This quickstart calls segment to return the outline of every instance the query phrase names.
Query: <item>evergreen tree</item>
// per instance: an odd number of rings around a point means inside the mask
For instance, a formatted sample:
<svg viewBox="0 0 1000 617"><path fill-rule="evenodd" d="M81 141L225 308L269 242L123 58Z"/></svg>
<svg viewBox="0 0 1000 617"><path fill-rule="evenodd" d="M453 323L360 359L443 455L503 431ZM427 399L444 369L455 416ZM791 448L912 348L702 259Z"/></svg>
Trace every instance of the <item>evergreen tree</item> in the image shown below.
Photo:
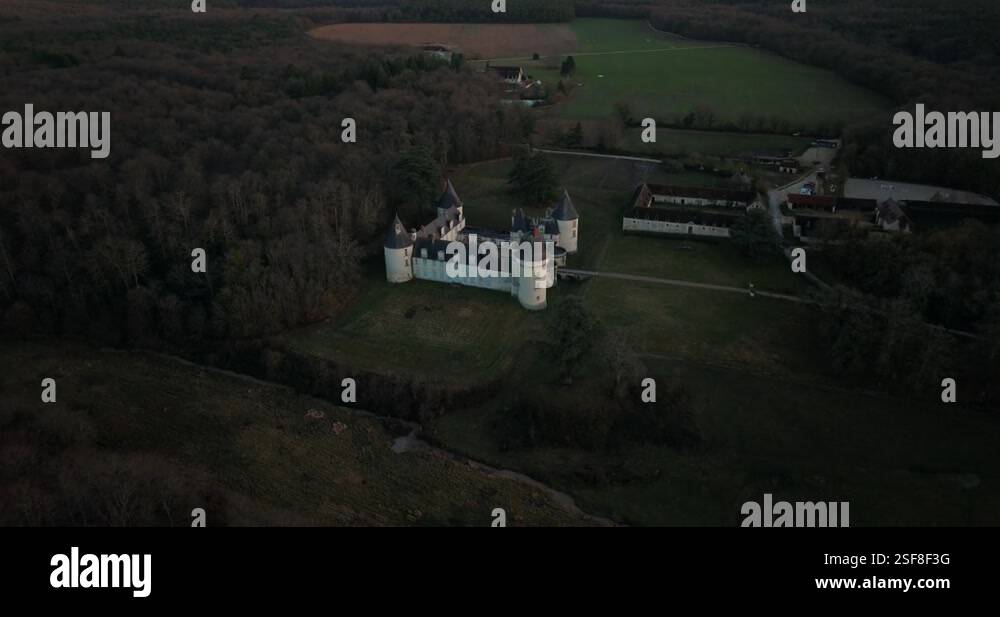
<svg viewBox="0 0 1000 617"><path fill-rule="evenodd" d="M525 150L515 154L514 161L514 166L509 175L509 183L512 187L513 192L521 198L526 206L543 206L556 198L556 174L554 165L550 159L541 153L533 153Z"/></svg>

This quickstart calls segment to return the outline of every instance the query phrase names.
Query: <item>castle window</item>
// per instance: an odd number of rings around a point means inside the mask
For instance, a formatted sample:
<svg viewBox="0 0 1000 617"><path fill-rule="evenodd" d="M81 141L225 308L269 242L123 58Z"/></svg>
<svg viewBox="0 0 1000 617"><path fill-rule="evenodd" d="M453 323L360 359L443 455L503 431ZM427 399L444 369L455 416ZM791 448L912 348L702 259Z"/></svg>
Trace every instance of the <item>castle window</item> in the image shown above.
<svg viewBox="0 0 1000 617"><path fill-rule="evenodd" d="M421 251L421 257L425 259L428 257L428 252L426 248L422 248Z"/></svg>

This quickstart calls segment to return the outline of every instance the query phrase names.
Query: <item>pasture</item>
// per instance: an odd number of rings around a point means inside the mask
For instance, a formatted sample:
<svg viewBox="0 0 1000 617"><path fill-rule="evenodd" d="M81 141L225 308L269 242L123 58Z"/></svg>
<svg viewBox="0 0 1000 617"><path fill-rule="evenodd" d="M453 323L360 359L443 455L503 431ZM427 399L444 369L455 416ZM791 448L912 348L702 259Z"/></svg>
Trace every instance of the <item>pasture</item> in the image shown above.
<svg viewBox="0 0 1000 617"><path fill-rule="evenodd" d="M831 72L797 63L768 52L736 44L693 41L651 31L645 23L625 20L583 19L571 23L579 44L579 50L564 52L576 60L577 71L572 79L576 86L571 96L554 111L561 118L580 120L609 117L619 102L628 102L635 117L653 117L665 122L674 122L698 107L711 110L719 123L740 121L743 117L778 118L792 127L857 120L887 109L887 102L878 95L853 85ZM544 57L541 61L524 61L529 74L554 85L559 79L558 64Z"/></svg>

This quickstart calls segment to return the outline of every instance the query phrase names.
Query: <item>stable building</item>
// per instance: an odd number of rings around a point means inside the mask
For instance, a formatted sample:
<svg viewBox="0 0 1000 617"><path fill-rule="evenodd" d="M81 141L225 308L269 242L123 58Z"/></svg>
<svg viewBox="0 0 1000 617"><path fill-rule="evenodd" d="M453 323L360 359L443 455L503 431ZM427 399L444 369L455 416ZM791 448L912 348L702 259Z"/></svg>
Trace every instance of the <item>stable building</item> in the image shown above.
<svg viewBox="0 0 1000 617"><path fill-rule="evenodd" d="M667 186L643 183L635 190L631 204L626 210L623 217L623 232L630 232L722 238L730 238L730 230L738 221L744 218L749 210L761 207L755 193L711 188Z"/></svg>

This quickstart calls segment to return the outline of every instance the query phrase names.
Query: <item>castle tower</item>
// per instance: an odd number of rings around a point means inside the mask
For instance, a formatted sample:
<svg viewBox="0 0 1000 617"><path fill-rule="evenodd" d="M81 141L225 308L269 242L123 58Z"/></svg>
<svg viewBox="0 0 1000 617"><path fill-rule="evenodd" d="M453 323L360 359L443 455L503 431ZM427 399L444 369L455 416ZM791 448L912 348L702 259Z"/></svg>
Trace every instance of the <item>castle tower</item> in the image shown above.
<svg viewBox="0 0 1000 617"><path fill-rule="evenodd" d="M446 183L446 187L437 202L437 216L442 217L446 215L447 211L453 207L458 209L460 219L464 217L463 208L464 204L457 194L449 178Z"/></svg>
<svg viewBox="0 0 1000 617"><path fill-rule="evenodd" d="M570 254L576 254L578 247L579 221L579 216L567 191L564 190L564 194L551 214L558 224L559 232L559 237L558 246L564 249Z"/></svg>
<svg viewBox="0 0 1000 617"><path fill-rule="evenodd" d="M517 208L512 212L511 233L511 241L520 241L522 238L529 239L531 235L531 228L527 217L522 208Z"/></svg>
<svg viewBox="0 0 1000 617"><path fill-rule="evenodd" d="M521 243L513 244L511 251L510 262L513 273L515 277L513 290L522 306L529 310L544 310L547 305L547 289L554 285L554 256L546 248L543 241L533 242L531 235L525 235ZM528 249L522 252L519 247Z"/></svg>
<svg viewBox="0 0 1000 617"><path fill-rule="evenodd" d="M413 240L397 215L385 235L384 250L387 280L391 283L403 283L413 279L412 257L413 249Z"/></svg>

